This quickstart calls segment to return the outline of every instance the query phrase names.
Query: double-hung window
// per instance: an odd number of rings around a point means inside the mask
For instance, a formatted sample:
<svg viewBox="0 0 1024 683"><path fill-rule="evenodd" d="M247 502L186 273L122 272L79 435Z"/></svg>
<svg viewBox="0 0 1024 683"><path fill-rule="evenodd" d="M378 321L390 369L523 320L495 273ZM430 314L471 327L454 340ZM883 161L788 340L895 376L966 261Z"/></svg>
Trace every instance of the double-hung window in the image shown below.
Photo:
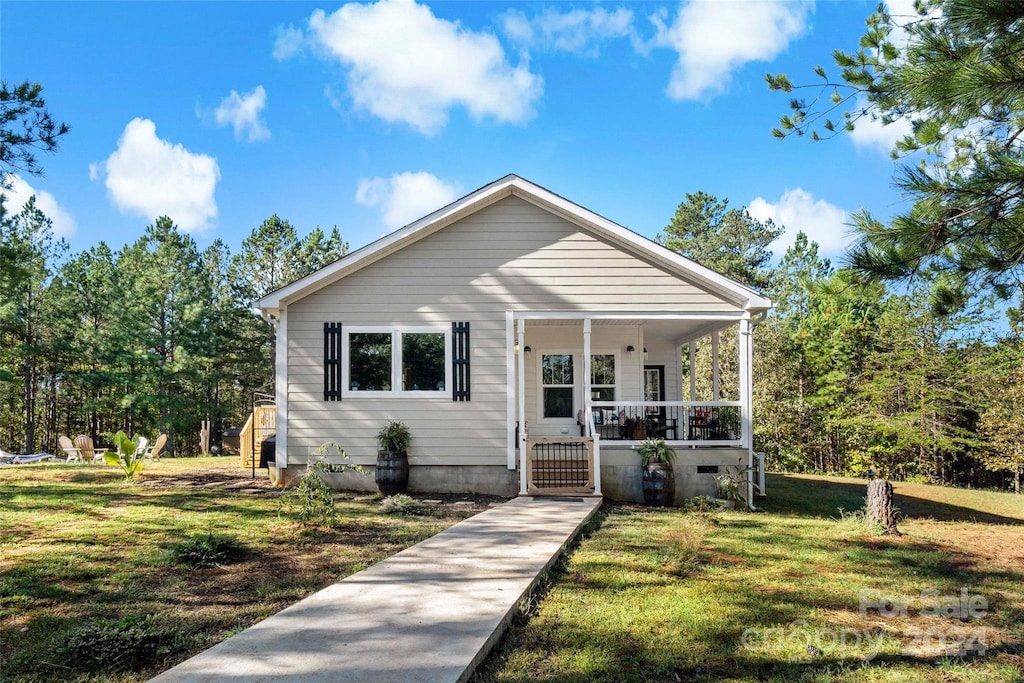
<svg viewBox="0 0 1024 683"><path fill-rule="evenodd" d="M345 396L394 396L425 397L445 395L451 384L451 329L441 327L411 327L391 328L346 326L344 330L342 346L342 384Z"/></svg>
<svg viewBox="0 0 1024 683"><path fill-rule="evenodd" d="M573 354L565 354L542 354L541 373L541 380L543 396L543 418L569 418L574 416L573 407L574 382L573 377Z"/></svg>
<svg viewBox="0 0 1024 683"><path fill-rule="evenodd" d="M615 374L615 354L591 354L591 401L616 401L615 390L616 381Z"/></svg>

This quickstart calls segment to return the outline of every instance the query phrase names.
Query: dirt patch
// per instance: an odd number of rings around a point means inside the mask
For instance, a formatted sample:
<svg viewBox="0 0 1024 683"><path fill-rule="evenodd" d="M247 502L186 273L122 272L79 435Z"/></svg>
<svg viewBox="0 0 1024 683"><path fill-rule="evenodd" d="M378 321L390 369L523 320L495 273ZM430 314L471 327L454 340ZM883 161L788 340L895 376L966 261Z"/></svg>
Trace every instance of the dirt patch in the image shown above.
<svg viewBox="0 0 1024 683"><path fill-rule="evenodd" d="M231 472L213 471L194 471L163 475L147 476L140 481L141 486L160 489L183 488L242 488L273 492L274 488L267 479L260 479L258 475L254 481L251 476L240 476Z"/></svg>

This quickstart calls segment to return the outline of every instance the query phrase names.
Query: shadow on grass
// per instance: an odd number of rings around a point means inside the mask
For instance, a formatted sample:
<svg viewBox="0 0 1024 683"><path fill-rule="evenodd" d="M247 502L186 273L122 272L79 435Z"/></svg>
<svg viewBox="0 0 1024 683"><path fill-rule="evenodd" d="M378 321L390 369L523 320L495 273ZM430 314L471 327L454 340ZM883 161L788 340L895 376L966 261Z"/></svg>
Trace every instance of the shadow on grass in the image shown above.
<svg viewBox="0 0 1024 683"><path fill-rule="evenodd" d="M780 474L771 474L766 482L768 497L757 504L770 513L780 513L803 517L838 518L841 510L847 512L864 508L867 482L845 482L803 479ZM1021 519L978 511L972 508L918 498L897 492L893 498L904 517L927 518L943 521L968 522L1008 525L1024 525Z"/></svg>

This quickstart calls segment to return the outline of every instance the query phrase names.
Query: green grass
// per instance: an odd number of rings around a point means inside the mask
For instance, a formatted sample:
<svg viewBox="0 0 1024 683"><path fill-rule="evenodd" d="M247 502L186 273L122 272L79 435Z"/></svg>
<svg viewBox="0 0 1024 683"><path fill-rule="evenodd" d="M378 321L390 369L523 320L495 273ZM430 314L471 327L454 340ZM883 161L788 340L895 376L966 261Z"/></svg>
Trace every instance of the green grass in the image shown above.
<svg viewBox="0 0 1024 683"><path fill-rule="evenodd" d="M1010 495L897 483L897 504L904 512L903 537L876 537L854 515L842 514L863 506L865 482L840 478L770 476L766 512L701 514L619 505L605 506L602 522L560 566L544 595L516 622L474 679L479 683L495 681L795 681L822 682L887 681L1024 681L1024 499ZM988 603L984 614L928 616L926 610L960 598L962 589ZM954 640L972 635L981 637L986 653L960 651ZM886 614L869 604L885 597L907 606L906 613ZM922 595L932 589L950 601Z"/></svg>
<svg viewBox="0 0 1024 683"><path fill-rule="evenodd" d="M113 467L48 464L0 468L0 681L142 681L342 577L362 569L477 512L485 506L428 506L421 517L384 514L377 499L355 500L353 495L337 495L338 524L333 528L305 527L278 516L280 491L268 487L265 473L253 484L234 458L169 459L147 464L136 482L125 484L121 472ZM215 554L215 567L189 567L197 542L203 552L230 549L230 554ZM142 653L130 652L129 642L145 643Z"/></svg>

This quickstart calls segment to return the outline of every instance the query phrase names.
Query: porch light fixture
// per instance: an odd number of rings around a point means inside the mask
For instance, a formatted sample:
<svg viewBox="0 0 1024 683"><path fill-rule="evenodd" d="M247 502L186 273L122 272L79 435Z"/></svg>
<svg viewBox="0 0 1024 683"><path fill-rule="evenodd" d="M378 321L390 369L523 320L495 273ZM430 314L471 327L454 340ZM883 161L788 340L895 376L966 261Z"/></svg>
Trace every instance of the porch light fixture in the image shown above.
<svg viewBox="0 0 1024 683"><path fill-rule="evenodd" d="M646 362L649 358L649 354L648 351L646 347L644 347L643 350L643 357Z"/></svg>
<svg viewBox="0 0 1024 683"><path fill-rule="evenodd" d="M635 352L635 347L632 345L628 345L626 348L627 358L632 359Z"/></svg>
<svg viewBox="0 0 1024 683"><path fill-rule="evenodd" d="M524 351L527 355L528 354L532 353L532 348L529 346L525 346Z"/></svg>

